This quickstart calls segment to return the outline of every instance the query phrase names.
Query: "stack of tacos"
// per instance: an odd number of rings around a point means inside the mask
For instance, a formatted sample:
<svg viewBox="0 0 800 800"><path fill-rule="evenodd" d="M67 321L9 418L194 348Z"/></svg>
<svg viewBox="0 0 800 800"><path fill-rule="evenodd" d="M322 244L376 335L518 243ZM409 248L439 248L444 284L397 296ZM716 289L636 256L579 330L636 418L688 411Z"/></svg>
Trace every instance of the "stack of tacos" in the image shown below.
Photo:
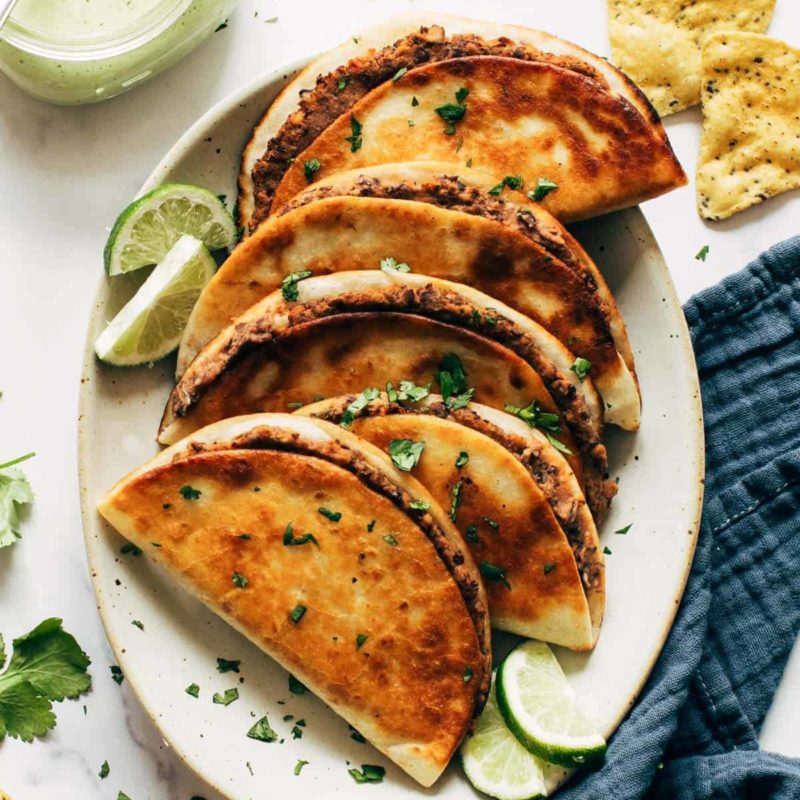
<svg viewBox="0 0 800 800"><path fill-rule="evenodd" d="M436 781L485 701L491 674L489 626L583 651L595 647L603 615L606 580L597 529L617 489L609 479L604 427L639 429L641 401L633 354L622 316L601 271L563 224L628 206L686 183L657 115L636 86L606 61L544 32L448 17L392 20L321 56L293 79L264 114L243 154L238 210L246 236L202 292L180 344L176 380L157 435L170 448L116 485L99 509L118 531L153 554L195 594L292 672L422 785Z"/></svg>

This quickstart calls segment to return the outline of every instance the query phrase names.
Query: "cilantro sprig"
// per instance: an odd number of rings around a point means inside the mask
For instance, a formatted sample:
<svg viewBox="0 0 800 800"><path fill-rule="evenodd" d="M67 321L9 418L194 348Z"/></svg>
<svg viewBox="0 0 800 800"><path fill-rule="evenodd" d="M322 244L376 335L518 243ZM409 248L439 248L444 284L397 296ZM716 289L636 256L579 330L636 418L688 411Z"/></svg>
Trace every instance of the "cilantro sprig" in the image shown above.
<svg viewBox="0 0 800 800"><path fill-rule="evenodd" d="M446 406L452 410L464 408L472 399L476 389L467 386L467 374L459 356L454 353L445 353L440 363L435 376L440 388Z"/></svg>
<svg viewBox="0 0 800 800"><path fill-rule="evenodd" d="M0 465L0 548L14 544L21 536L19 528L18 507L31 503L34 498L32 489L23 472L15 467L19 464L33 457L36 453L31 452Z"/></svg>
<svg viewBox="0 0 800 800"><path fill-rule="evenodd" d="M25 635L13 640L12 655L7 668L0 678L0 742L7 736L29 742L46 733L56 725L56 716L52 709L52 702L59 702L67 698L76 698L91 688L91 676L86 671L91 661L72 635L63 630L61 618L48 618ZM5 649L0 638L0 667L5 663Z"/></svg>

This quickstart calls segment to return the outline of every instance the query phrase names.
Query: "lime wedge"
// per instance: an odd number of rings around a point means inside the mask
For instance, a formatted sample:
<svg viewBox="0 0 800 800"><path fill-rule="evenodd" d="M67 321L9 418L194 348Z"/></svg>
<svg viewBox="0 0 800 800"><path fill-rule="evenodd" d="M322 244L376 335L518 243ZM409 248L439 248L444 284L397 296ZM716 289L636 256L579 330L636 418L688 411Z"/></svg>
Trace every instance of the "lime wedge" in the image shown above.
<svg viewBox="0 0 800 800"><path fill-rule="evenodd" d="M549 762L567 767L580 767L602 761L606 750L605 740L577 708L573 690L549 647L545 644L534 641L526 641L516 647L499 666L497 673L497 698L500 711L512 733L530 752Z"/></svg>
<svg viewBox="0 0 800 800"><path fill-rule="evenodd" d="M188 234L200 240L211 250L232 246L237 241L237 231L234 221L219 198L206 189L186 184L163 184L132 203L119 215L112 229L104 250L105 270L110 275L116 275L159 263L182 234Z"/></svg>
<svg viewBox="0 0 800 800"><path fill-rule="evenodd" d="M471 784L480 791L499 800L525 800L547 796L545 778L546 765L521 745L505 724L497 705L495 686L493 684L487 703L478 720L473 734L462 743L460 752L463 769Z"/></svg>
<svg viewBox="0 0 800 800"><path fill-rule="evenodd" d="M155 361L165 356L177 347L193 307L202 289L216 271L216 263L203 242L184 234L176 243L132 298L120 311L97 340L95 350L101 360L117 366L131 366Z"/></svg>

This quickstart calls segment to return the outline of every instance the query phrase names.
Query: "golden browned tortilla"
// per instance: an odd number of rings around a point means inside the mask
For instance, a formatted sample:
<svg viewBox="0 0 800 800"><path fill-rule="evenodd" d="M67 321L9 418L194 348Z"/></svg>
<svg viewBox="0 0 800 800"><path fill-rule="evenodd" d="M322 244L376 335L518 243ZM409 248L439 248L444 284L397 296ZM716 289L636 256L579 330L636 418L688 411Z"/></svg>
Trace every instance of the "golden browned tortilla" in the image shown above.
<svg viewBox="0 0 800 800"><path fill-rule="evenodd" d="M513 61L551 64L590 80L594 91L607 94L619 101L619 107L628 110L650 126L655 140L669 148L665 132L647 99L625 75L606 61L568 41L539 30L438 14L435 23L419 15L409 15L375 26L319 57L290 82L272 104L256 127L243 155L240 177L239 208L241 225L253 230L270 212L276 188L289 164L340 116L349 113L356 103L377 87L403 78L407 71L423 65L470 57L502 57Z"/></svg>
<svg viewBox="0 0 800 800"><path fill-rule="evenodd" d="M163 453L116 484L97 508L113 527L164 566L191 592L289 670L392 760L426 787L437 779L486 700L491 662L486 601L479 574L457 531L427 491L414 478L393 468L387 457L368 443L328 423L281 414L232 419L207 428ZM341 517L322 516L319 507Z"/></svg>
<svg viewBox="0 0 800 800"><path fill-rule="evenodd" d="M478 564L488 564L494 580L485 579L493 627L578 650L591 649L595 640L587 594L598 591L603 567L594 526L594 547L577 549L575 553L531 467L506 437L492 437L480 429L489 425L474 413L479 424L462 424L438 395L429 395L417 402L410 399L401 400L392 388L396 401L390 401L385 393L369 402L348 426L350 430L388 452L393 441L406 439L424 443L424 449L411 474L423 483L459 528ZM340 423L357 396L347 395L324 400L301 409L296 413ZM583 496L573 481L573 504L586 506ZM593 575L585 593L582 583L582 574ZM491 567L502 569L501 577Z"/></svg>
<svg viewBox="0 0 800 800"><path fill-rule="evenodd" d="M455 166L422 161L368 168L327 178L297 197L280 216L269 219L233 253L204 290L193 311L182 340L178 363L179 377L200 348L236 316L277 287L290 271L312 270L316 274L355 269L376 269L388 256L418 272L468 284L499 299L531 317L591 364L590 373L606 405L606 420L630 430L639 426L640 400L624 323L604 279L584 251L548 213L516 192L522 203L510 201L511 190L497 189L496 182L465 168L457 178L447 172Z"/></svg>
<svg viewBox="0 0 800 800"><path fill-rule="evenodd" d="M403 379L428 383L444 356L451 351L463 359L477 400L501 408L508 403L524 407L535 400L541 409L557 409L562 421L556 435L563 438L572 463L582 462L591 507L602 514L615 490L603 478L608 459L601 439L603 420L601 403L589 376L580 379L570 368L575 358L560 342L523 315L469 287L414 274L363 271L339 273L307 279L294 284L295 299L285 299L279 291L256 304L209 343L190 366L172 392L162 419L160 441L168 444L211 421L258 410L285 409L290 402L304 404L331 391L344 392Z"/></svg>
<svg viewBox="0 0 800 800"><path fill-rule="evenodd" d="M563 222L575 221L639 203L685 183L685 175L667 142L629 104L606 92L590 78L553 64L490 56L453 59L411 69L399 79L378 86L330 125L288 166L272 198L271 213L275 213L308 185L306 164L319 162L320 169L310 177L384 163L418 160L455 161L503 175L520 175L533 186L541 177L558 186L541 200L546 209Z"/></svg>

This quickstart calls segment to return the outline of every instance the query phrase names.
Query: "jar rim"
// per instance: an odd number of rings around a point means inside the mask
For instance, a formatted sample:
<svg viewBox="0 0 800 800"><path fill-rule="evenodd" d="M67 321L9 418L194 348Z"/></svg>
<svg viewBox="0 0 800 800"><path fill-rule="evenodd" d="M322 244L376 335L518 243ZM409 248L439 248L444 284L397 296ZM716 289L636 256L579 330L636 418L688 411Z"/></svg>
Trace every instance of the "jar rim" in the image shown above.
<svg viewBox="0 0 800 800"><path fill-rule="evenodd" d="M51 58L57 57L66 60L81 60L113 57L134 50L155 38L172 25L188 8L193 0L162 0L151 11L128 26L111 34L77 39L49 36L41 31L26 26L10 17L0 33L0 39L15 47L28 53Z"/></svg>

